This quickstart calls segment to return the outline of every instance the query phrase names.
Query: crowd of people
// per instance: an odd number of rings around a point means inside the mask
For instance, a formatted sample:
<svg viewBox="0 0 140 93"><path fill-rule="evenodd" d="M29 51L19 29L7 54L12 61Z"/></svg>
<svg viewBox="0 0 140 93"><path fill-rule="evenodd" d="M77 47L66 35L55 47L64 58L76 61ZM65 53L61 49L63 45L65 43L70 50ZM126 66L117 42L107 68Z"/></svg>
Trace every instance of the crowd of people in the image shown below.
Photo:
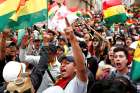
<svg viewBox="0 0 140 93"><path fill-rule="evenodd" d="M20 43L21 44L17 44L18 32L8 28L0 33L0 93L140 93L140 82L131 81L130 74L132 68L132 64L134 52L138 44L138 40L140 39L140 20L138 12L134 11L132 6L128 11L128 20L124 23L117 23L110 27L106 26L106 24L103 20L103 15L99 12L94 14L88 15L88 19L87 17L81 17L77 19L74 23L69 26L62 32L54 31L47 29L45 25L40 28L35 25L31 28L25 29L25 33ZM84 16L87 16L85 12Z"/></svg>

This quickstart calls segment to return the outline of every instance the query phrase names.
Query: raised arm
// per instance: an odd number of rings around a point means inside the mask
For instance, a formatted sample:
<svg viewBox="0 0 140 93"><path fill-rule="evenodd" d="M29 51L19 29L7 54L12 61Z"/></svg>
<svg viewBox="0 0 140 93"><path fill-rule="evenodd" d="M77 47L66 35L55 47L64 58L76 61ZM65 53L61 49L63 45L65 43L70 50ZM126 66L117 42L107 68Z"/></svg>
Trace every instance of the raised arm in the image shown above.
<svg viewBox="0 0 140 93"><path fill-rule="evenodd" d="M21 42L19 55L20 61L27 62L31 64L36 65L39 63L40 56L28 55L27 56L26 50L27 52L28 41L28 37L29 37L27 33L26 33L23 38Z"/></svg>
<svg viewBox="0 0 140 93"><path fill-rule="evenodd" d="M76 70L76 74L77 76L81 81L86 82L87 82L87 75L86 71L85 62L84 55L83 57L82 51L76 38L73 31L72 27L67 27L65 31L66 36L69 40L71 44L72 48L72 50L75 62L77 72Z"/></svg>

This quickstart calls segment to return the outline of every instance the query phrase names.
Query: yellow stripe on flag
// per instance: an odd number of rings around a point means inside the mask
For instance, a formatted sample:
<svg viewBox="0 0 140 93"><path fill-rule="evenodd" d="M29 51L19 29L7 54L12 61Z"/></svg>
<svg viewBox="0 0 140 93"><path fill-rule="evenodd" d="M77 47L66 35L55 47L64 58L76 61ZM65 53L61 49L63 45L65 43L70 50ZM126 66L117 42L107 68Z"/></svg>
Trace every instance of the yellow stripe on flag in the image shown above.
<svg viewBox="0 0 140 93"><path fill-rule="evenodd" d="M9 19L11 19L15 21L17 21L18 17L26 15L33 13L39 12L40 11L44 9L47 9L47 0L29 0L27 1L26 1L24 6L21 6L17 12Z"/></svg>
<svg viewBox="0 0 140 93"><path fill-rule="evenodd" d="M103 11L104 13L104 18L108 18L109 17L114 16L121 13L126 13L125 9L123 5L116 5L118 6L114 6L107 9Z"/></svg>
<svg viewBox="0 0 140 93"><path fill-rule="evenodd" d="M2 16L9 13L10 12L12 12L16 10L20 0L8 0L4 1L4 2L0 4L0 16Z"/></svg>
<svg viewBox="0 0 140 93"><path fill-rule="evenodd" d="M137 60L135 61L140 62L140 41L138 41L137 48L135 50L134 56L134 60Z"/></svg>

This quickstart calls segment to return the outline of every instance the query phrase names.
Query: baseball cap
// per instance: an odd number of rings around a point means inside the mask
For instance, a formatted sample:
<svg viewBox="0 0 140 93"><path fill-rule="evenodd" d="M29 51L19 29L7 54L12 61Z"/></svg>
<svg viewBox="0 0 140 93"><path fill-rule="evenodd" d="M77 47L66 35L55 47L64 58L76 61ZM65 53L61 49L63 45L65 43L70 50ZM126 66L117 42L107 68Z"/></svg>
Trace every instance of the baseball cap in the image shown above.
<svg viewBox="0 0 140 93"><path fill-rule="evenodd" d="M72 56L62 56L59 60L59 62L62 62L65 58L68 62L72 63L70 62L74 62L74 57Z"/></svg>

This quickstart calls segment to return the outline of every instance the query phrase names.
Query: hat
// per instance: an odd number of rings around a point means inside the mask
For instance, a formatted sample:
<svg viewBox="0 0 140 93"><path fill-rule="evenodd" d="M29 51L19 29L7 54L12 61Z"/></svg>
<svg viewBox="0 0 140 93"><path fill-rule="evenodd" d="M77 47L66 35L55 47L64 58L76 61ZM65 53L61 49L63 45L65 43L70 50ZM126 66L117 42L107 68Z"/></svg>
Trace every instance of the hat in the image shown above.
<svg viewBox="0 0 140 93"><path fill-rule="evenodd" d="M44 93L64 93L64 90L59 86L53 86L48 88L44 91L42 92Z"/></svg>
<svg viewBox="0 0 140 93"><path fill-rule="evenodd" d="M59 62L61 62L65 59L69 62L74 62L74 60L73 56L62 56L59 60Z"/></svg>
<svg viewBox="0 0 140 93"><path fill-rule="evenodd" d="M20 63L13 61L9 61L11 62L8 62L5 66L3 70L3 77L6 82L14 81L17 80L19 73L21 72L22 66Z"/></svg>

